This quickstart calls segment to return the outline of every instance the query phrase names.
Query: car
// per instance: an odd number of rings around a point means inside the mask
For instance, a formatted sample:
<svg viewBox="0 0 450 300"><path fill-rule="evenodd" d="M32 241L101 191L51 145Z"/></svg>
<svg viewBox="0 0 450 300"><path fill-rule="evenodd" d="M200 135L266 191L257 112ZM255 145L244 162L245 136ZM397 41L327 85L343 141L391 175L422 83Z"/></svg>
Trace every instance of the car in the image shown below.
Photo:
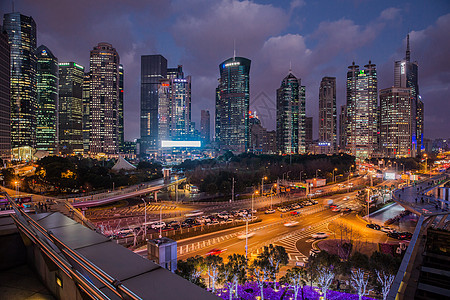
<svg viewBox="0 0 450 300"><path fill-rule="evenodd" d="M318 204L318 201L316 200L310 200L310 202L314 205Z"/></svg>
<svg viewBox="0 0 450 300"><path fill-rule="evenodd" d="M329 204L329 208L331 208L331 209L339 206L336 204Z"/></svg>
<svg viewBox="0 0 450 300"><path fill-rule="evenodd" d="M224 219L228 219L229 217L228 213L225 211L220 213L217 215L218 217Z"/></svg>
<svg viewBox="0 0 450 300"><path fill-rule="evenodd" d="M385 226L383 226L379 229L383 232L388 233L392 233L396 232L396 230L392 228Z"/></svg>
<svg viewBox="0 0 450 300"><path fill-rule="evenodd" d="M313 257L322 251L318 249L311 249L309 253L309 255Z"/></svg>
<svg viewBox="0 0 450 300"><path fill-rule="evenodd" d="M254 232L250 232L247 234L244 233L239 235L238 234L237 238L242 240L244 239L253 237L255 234Z"/></svg>
<svg viewBox="0 0 450 300"><path fill-rule="evenodd" d="M316 193L319 193L317 194L322 193L325 191L321 190L317 190Z"/></svg>
<svg viewBox="0 0 450 300"><path fill-rule="evenodd" d="M220 224L220 222L216 220L214 220L209 223L206 225L215 225Z"/></svg>
<svg viewBox="0 0 450 300"><path fill-rule="evenodd" d="M206 255L208 256L211 255L219 255L225 251L227 249L222 250L217 248L213 248L212 250L208 251Z"/></svg>
<svg viewBox="0 0 450 300"><path fill-rule="evenodd" d="M341 211L344 212L351 212L352 210L352 209L348 207L345 207L341 208Z"/></svg>
<svg viewBox="0 0 450 300"><path fill-rule="evenodd" d="M400 241L401 240L411 240L412 236L412 233L408 232L401 232L399 233L398 233Z"/></svg>
<svg viewBox="0 0 450 300"><path fill-rule="evenodd" d="M272 209L269 209L265 211L265 214L271 214L276 213L276 210Z"/></svg>
<svg viewBox="0 0 450 300"><path fill-rule="evenodd" d="M233 223L234 220L231 218L227 218L229 219L225 219L227 220L224 222L228 224Z"/></svg>
<svg viewBox="0 0 450 300"><path fill-rule="evenodd" d="M332 208L331 207L331 211L335 212L339 212L342 210L338 207L336 206Z"/></svg>
<svg viewBox="0 0 450 300"><path fill-rule="evenodd" d="M376 230L380 230L381 227L377 224L371 223L370 223L365 226L368 228L374 229Z"/></svg>
<svg viewBox="0 0 450 300"><path fill-rule="evenodd" d="M328 237L329 235L329 234L322 232L317 232L319 233L312 234L311 237L315 239L324 239Z"/></svg>
<svg viewBox="0 0 450 300"><path fill-rule="evenodd" d="M390 232L386 234L388 235L386 236L396 239L400 239L400 234L397 232Z"/></svg>
<svg viewBox="0 0 450 300"><path fill-rule="evenodd" d="M286 212L287 210L286 209L282 207L278 207L278 210L281 212Z"/></svg>
<svg viewBox="0 0 450 300"><path fill-rule="evenodd" d="M297 211L292 211L291 213L290 211L290 215L297 215L301 213Z"/></svg>
<svg viewBox="0 0 450 300"><path fill-rule="evenodd" d="M284 226L288 227L292 227L298 225L299 222L297 221L291 221L284 223Z"/></svg>
<svg viewBox="0 0 450 300"><path fill-rule="evenodd" d="M166 223L161 221L162 222L156 222L152 224L151 223L151 228L154 229L160 229L160 228L164 229L166 227Z"/></svg>

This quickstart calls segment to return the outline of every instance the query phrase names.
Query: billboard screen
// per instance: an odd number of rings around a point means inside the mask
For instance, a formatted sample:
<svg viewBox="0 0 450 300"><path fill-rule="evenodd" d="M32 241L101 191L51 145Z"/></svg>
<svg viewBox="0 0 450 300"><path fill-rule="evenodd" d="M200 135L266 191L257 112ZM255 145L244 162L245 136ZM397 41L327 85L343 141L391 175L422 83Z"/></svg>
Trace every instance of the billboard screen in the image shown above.
<svg viewBox="0 0 450 300"><path fill-rule="evenodd" d="M395 180L396 178L396 174L393 172L387 172L383 174L385 175L384 176L385 180Z"/></svg>
<svg viewBox="0 0 450 300"><path fill-rule="evenodd" d="M201 147L201 141L174 141L162 140L161 142L161 146L162 148L181 147Z"/></svg>

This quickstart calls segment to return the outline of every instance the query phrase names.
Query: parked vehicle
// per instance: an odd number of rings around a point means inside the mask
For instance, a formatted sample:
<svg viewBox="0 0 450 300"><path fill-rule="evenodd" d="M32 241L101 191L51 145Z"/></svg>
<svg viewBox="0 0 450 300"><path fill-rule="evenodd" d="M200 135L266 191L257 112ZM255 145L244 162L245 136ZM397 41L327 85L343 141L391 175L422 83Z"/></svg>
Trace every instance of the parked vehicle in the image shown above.
<svg viewBox="0 0 450 300"><path fill-rule="evenodd" d="M365 226L368 228L374 229L376 230L380 230L381 227L377 224L371 223L370 223Z"/></svg>
<svg viewBox="0 0 450 300"><path fill-rule="evenodd" d="M328 237L329 235L327 233L321 232L317 232L319 233L312 234L311 237L315 239L324 239Z"/></svg>
<svg viewBox="0 0 450 300"><path fill-rule="evenodd" d="M273 209L269 209L265 211L265 214L272 214L276 212L277 211Z"/></svg>
<svg viewBox="0 0 450 300"><path fill-rule="evenodd" d="M163 228L163 230L166 226L166 223L162 221L160 222L156 222L151 225L151 228L154 229L158 229Z"/></svg>
<svg viewBox="0 0 450 300"><path fill-rule="evenodd" d="M392 228L385 226L383 226L379 229L383 232L388 233L392 233L396 232L396 230Z"/></svg>

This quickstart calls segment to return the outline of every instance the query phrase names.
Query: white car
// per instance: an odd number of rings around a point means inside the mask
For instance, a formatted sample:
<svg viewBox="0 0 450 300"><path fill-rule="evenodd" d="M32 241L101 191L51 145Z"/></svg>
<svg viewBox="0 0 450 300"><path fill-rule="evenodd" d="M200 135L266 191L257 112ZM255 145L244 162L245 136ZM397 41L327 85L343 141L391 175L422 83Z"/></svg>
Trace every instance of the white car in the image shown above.
<svg viewBox="0 0 450 300"><path fill-rule="evenodd" d="M165 222L156 222L152 224L151 227L152 229L156 229L165 228L166 226Z"/></svg>
<svg viewBox="0 0 450 300"><path fill-rule="evenodd" d="M272 214L276 212L277 211L273 209L269 209L265 211L265 214Z"/></svg>
<svg viewBox="0 0 450 300"><path fill-rule="evenodd" d="M243 240L243 239L250 238L256 234L253 232L248 233L247 235L244 233L237 236L237 238Z"/></svg>
<svg viewBox="0 0 450 300"><path fill-rule="evenodd" d="M299 222L297 221L291 221L284 223L284 226L288 227L292 227L298 225Z"/></svg>
<svg viewBox="0 0 450 300"><path fill-rule="evenodd" d="M311 237L315 239L323 239L328 237L329 235L329 234L322 232L317 232L319 233L312 234Z"/></svg>
<svg viewBox="0 0 450 300"><path fill-rule="evenodd" d="M228 219L229 217L228 213L226 212L222 212L217 215L219 218L225 219Z"/></svg>
<svg viewBox="0 0 450 300"><path fill-rule="evenodd" d="M382 226L380 229L381 231L387 233L391 233L395 232L395 229L385 226Z"/></svg>

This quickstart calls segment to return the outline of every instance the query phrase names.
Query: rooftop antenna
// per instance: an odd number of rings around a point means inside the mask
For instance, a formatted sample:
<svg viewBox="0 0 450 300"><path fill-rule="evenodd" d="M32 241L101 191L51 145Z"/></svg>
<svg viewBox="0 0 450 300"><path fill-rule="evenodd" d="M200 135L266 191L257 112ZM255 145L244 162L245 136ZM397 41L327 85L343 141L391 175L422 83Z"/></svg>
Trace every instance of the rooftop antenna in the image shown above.
<svg viewBox="0 0 450 300"><path fill-rule="evenodd" d="M292 73L292 63L290 60L289 69L289 73Z"/></svg>
<svg viewBox="0 0 450 300"><path fill-rule="evenodd" d="M410 49L409 36L409 32L407 35L407 41L406 56L406 61L409 62L410 60Z"/></svg>
<svg viewBox="0 0 450 300"><path fill-rule="evenodd" d="M233 57L233 61L235 61L236 55L236 50L235 43L236 45L235 41L236 42L234 38L234 44Z"/></svg>

